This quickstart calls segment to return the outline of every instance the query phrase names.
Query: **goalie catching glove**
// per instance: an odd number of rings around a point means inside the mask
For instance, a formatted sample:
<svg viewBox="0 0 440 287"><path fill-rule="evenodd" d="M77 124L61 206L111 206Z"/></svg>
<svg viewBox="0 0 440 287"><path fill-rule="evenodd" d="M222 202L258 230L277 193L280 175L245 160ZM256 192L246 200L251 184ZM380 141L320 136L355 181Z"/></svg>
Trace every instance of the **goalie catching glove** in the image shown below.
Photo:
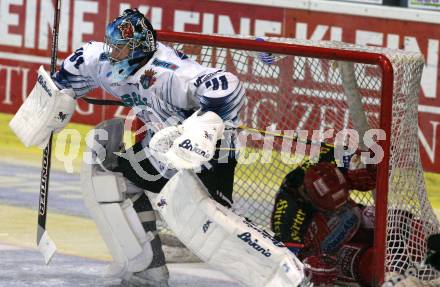
<svg viewBox="0 0 440 287"><path fill-rule="evenodd" d="M72 89L67 89L59 90L47 72L41 65L38 71L37 81L33 89L9 124L10 127L21 141L26 147L37 146L44 148L47 144L52 132L58 132L64 128L70 120L75 110L76 104L74 97L74 93Z"/></svg>
<svg viewBox="0 0 440 287"><path fill-rule="evenodd" d="M151 140L149 146L152 153L158 160L166 164L171 168L182 169L193 169L202 166L214 157L217 140L221 139L224 131L224 124L222 119L214 112L208 111L201 114L200 110L197 111L182 123L182 125L168 127L161 130L156 133Z"/></svg>

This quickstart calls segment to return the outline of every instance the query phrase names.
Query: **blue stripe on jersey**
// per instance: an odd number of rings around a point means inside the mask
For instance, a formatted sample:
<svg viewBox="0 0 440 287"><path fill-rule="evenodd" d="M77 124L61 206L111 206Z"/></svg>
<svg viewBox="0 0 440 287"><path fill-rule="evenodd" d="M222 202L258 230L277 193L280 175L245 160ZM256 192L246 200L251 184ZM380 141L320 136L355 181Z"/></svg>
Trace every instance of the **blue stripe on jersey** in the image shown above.
<svg viewBox="0 0 440 287"><path fill-rule="evenodd" d="M224 120L229 120L236 119L239 112L244 103L245 97L244 98L245 92L241 82L234 91L234 92L226 96L218 98L214 98L203 96L198 96L200 104L203 110L207 110L212 111L216 113Z"/></svg>
<svg viewBox="0 0 440 287"><path fill-rule="evenodd" d="M75 99L89 92L97 87L94 81L91 77L82 76L73 74L67 71L64 67L64 62L59 71L54 74L53 78L57 86L62 89L65 88L72 88L75 93Z"/></svg>
<svg viewBox="0 0 440 287"><path fill-rule="evenodd" d="M245 100L245 90L242 84L240 82L235 91L230 94L223 97L213 98L205 96L197 95L202 109L206 111L208 110L216 113L225 121L231 122L233 126L238 125L239 118L239 114L244 104ZM235 150L237 138L235 130L229 132L225 132L225 137L223 140L226 145L230 147L229 156L231 158L236 157L237 153Z"/></svg>
<svg viewBox="0 0 440 287"><path fill-rule="evenodd" d="M162 108L158 99L156 99L156 100L153 104L154 112L155 110L157 117L158 115L163 123L171 116L165 112L163 108Z"/></svg>
<svg viewBox="0 0 440 287"><path fill-rule="evenodd" d="M167 102L170 103L171 106L173 106L172 103L173 103L172 98L172 89L174 77L174 74L171 74L170 80L168 82L168 87L167 98Z"/></svg>
<svg viewBox="0 0 440 287"><path fill-rule="evenodd" d="M169 105L169 104L165 103L158 99L155 99L154 103L153 101L153 106L154 114L160 117L160 122L164 123L168 121L168 124L177 124L185 119L182 115L178 113L178 109Z"/></svg>
<svg viewBox="0 0 440 287"><path fill-rule="evenodd" d="M167 83L167 90L165 94L166 96L166 100L164 101L170 103L171 108L172 106L172 82L174 78L174 74L172 74L168 82Z"/></svg>

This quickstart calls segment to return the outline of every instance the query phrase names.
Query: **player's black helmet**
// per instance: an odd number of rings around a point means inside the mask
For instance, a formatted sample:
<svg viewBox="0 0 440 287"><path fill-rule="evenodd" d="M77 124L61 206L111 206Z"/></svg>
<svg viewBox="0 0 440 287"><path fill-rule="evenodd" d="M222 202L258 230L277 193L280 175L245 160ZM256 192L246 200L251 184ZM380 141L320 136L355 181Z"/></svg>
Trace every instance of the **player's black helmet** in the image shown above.
<svg viewBox="0 0 440 287"><path fill-rule="evenodd" d="M301 166L299 166L294 169L286 175L280 187L279 192L286 192L292 195L298 200L303 201L307 201L307 198L305 198L304 181L305 169Z"/></svg>

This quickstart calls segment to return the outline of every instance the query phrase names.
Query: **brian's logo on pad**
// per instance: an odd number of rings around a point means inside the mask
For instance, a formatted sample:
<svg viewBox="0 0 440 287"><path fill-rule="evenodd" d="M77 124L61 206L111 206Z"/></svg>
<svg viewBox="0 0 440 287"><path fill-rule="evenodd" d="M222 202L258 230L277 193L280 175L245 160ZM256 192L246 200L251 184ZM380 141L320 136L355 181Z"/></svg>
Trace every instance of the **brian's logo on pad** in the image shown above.
<svg viewBox="0 0 440 287"><path fill-rule="evenodd" d="M156 72L154 70L150 69L148 70L146 70L142 76L140 78L140 82L142 86L144 89L148 89L150 87L155 83L156 79L155 74L156 76Z"/></svg>
<svg viewBox="0 0 440 287"><path fill-rule="evenodd" d="M190 139L185 139L185 140L181 142L178 146L182 148L186 149L199 155L205 158L209 159L211 158L211 154L209 152L202 149L196 144L193 145Z"/></svg>
<svg viewBox="0 0 440 287"><path fill-rule="evenodd" d="M251 233L249 232L245 232L241 234L236 235L238 236L237 237L246 243L251 247L254 249L259 253L266 257L270 257L272 255L270 251L270 249L266 249L259 244L258 239L253 239Z"/></svg>
<svg viewBox="0 0 440 287"><path fill-rule="evenodd" d="M47 85L47 84L42 75L39 75L37 81L50 97L52 97L52 93L48 86Z"/></svg>

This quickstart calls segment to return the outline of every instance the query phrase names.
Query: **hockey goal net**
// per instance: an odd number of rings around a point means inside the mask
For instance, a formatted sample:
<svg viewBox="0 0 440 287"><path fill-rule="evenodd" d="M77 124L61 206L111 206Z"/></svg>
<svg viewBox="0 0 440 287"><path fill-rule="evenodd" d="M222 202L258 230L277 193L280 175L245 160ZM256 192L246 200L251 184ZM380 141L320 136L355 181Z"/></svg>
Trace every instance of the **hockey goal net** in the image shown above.
<svg viewBox="0 0 440 287"><path fill-rule="evenodd" d="M229 37L167 32L159 32L159 39L204 65L229 71L238 76L247 89L247 99L242 112L243 123L248 132L246 147L241 150L234 183L234 207L257 224L268 229L275 195L282 180L298 163L289 151L294 153L296 142L280 135L294 135L296 130L308 131L309 138L316 131L324 132L334 128L334 135L324 140L333 145L338 130L355 129L362 138L367 129L382 129L387 137L377 140L384 152L384 157L378 166L376 192L354 192L350 195L357 202L374 207L375 213L374 245L375 249L374 268L377 277L383 282L386 272L404 273L407 268L416 267L418 277L429 280L438 276L435 270L421 266L426 254L426 239L428 235L439 231L439 224L427 197L419 152L417 119L418 115L418 97L424 60L420 54L374 47L359 46L338 42L323 42L276 38L267 38L263 42L251 37Z"/></svg>

